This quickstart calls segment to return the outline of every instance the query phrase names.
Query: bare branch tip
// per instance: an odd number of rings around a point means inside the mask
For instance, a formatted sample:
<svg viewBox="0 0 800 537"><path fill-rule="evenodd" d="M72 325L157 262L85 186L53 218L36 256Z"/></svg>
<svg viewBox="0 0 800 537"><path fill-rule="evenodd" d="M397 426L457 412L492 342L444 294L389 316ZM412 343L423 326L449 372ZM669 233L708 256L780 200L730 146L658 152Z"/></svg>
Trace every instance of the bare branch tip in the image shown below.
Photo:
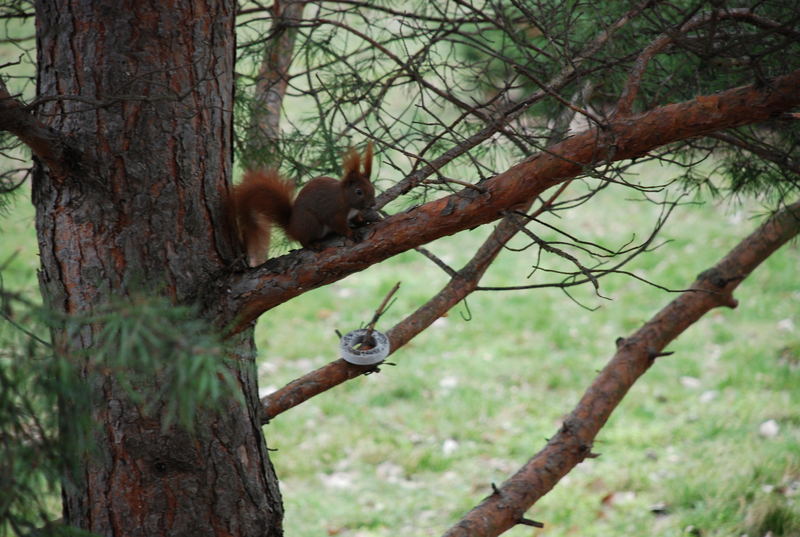
<svg viewBox="0 0 800 537"><path fill-rule="evenodd" d="M674 354L674 351L669 351L665 352L661 351L649 350L648 353L648 358L652 361L660 357L668 356Z"/></svg>
<svg viewBox="0 0 800 537"><path fill-rule="evenodd" d="M398 281L387 294L379 306L375 311L372 319L368 325L367 339L370 337L374 329L375 325L380 318L388 309L390 305L390 301L395 293L397 292L401 284L402 283Z"/></svg>
<svg viewBox="0 0 800 537"><path fill-rule="evenodd" d="M540 522L529 519L523 517L519 519L518 524L533 527L540 528L544 528L544 524Z"/></svg>
<svg viewBox="0 0 800 537"><path fill-rule="evenodd" d="M734 298L732 294L727 294L723 296L723 306L727 307L731 309L735 309L739 306L739 301L735 298Z"/></svg>

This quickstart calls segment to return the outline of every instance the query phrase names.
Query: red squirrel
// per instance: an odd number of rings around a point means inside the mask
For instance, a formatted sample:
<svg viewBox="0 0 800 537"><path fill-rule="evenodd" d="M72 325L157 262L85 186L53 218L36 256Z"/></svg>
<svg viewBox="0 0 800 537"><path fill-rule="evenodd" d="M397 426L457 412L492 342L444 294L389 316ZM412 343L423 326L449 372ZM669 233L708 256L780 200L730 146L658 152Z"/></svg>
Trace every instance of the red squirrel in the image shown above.
<svg viewBox="0 0 800 537"><path fill-rule="evenodd" d="M333 232L352 239L353 233L348 224L349 220L373 206L375 201L375 191L370 179L372 163L372 146L369 142L362 158L352 147L345 155L343 161L343 175L341 181L330 177L317 177L308 182L299 192L293 202L294 185L273 169L246 171L242 182L233 188L232 202L237 225L248 255L250 265L254 266L265 261L269 250L271 224L276 224L283 228L288 237L299 242L305 248Z"/></svg>

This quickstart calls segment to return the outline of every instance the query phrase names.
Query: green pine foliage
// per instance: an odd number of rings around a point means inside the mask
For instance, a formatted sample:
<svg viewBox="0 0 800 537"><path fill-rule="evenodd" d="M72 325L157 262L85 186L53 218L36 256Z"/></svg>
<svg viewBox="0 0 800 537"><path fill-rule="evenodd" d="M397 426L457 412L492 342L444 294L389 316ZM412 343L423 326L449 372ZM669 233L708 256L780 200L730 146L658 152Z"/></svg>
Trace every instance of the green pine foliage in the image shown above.
<svg viewBox="0 0 800 537"><path fill-rule="evenodd" d="M141 414L160 418L163 428L178 427L191 430L198 411L242 396L228 366L226 348L215 334L193 309L173 306L165 298L143 295L116 301L92 316L55 318L44 309L0 289L2 293L3 320L0 324L0 416L0 535L80 535L51 522L58 518L60 489L63 479L69 479L69 468L76 457L92 456L91 386L106 379L116 382L139 408ZM49 341L49 327L67 323L69 337L88 337L89 330L97 336L91 354L83 356L63 356L56 353ZM68 446L63 438L73 439Z"/></svg>

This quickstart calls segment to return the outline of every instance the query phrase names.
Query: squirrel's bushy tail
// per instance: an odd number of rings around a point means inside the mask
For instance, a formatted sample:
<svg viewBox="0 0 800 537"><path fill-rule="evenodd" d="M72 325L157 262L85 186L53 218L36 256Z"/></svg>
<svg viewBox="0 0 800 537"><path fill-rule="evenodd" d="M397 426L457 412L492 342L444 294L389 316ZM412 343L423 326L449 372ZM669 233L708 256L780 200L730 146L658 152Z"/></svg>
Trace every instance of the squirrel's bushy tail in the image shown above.
<svg viewBox="0 0 800 537"><path fill-rule="evenodd" d="M291 216L294 187L291 181L283 178L276 170L252 170L246 172L242 182L234 187L232 198L239 231L249 257L250 266L254 266L261 263L267 258L270 241L270 227L273 222L284 228L288 226Z"/></svg>

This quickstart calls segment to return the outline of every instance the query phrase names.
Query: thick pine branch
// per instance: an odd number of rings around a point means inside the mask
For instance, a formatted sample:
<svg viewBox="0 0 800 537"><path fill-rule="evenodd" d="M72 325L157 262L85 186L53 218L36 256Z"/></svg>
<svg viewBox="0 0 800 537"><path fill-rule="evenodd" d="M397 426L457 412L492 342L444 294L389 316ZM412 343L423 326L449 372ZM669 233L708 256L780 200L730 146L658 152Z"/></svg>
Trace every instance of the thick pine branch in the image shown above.
<svg viewBox="0 0 800 537"><path fill-rule="evenodd" d="M617 353L595 379L557 433L540 452L446 533L444 537L488 537L498 535L523 521L526 510L553 488L573 467L590 456L594 439L613 411L639 377L646 372L667 345L710 310L720 306L737 307L732 292L755 268L781 246L800 233L800 201L777 213L729 252L718 264L700 274L689 290L680 295L631 336L617 342Z"/></svg>
<svg viewBox="0 0 800 537"><path fill-rule="evenodd" d="M64 137L54 130L38 121L26 108L20 101L11 96L4 82L0 78L0 130L9 132L29 147L33 154L48 166L56 175L63 176L71 166L82 160L80 154L76 149L69 146Z"/></svg>
<svg viewBox="0 0 800 537"><path fill-rule="evenodd" d="M766 87L745 86L654 109L639 115L616 119L602 128L591 128L550 147L543 152L480 184L483 193L467 189L389 218L371 227L365 240L342 247L329 247L319 252L304 250L272 260L256 269L231 274L218 280L217 291L208 295L208 307L224 309L217 318L225 319L233 333L241 330L264 312L304 292L336 281L404 251L447 235L496 220L507 210L536 197L545 190L598 164L639 157L670 143L737 126L754 123L776 117L800 104L800 70L772 80Z"/></svg>

